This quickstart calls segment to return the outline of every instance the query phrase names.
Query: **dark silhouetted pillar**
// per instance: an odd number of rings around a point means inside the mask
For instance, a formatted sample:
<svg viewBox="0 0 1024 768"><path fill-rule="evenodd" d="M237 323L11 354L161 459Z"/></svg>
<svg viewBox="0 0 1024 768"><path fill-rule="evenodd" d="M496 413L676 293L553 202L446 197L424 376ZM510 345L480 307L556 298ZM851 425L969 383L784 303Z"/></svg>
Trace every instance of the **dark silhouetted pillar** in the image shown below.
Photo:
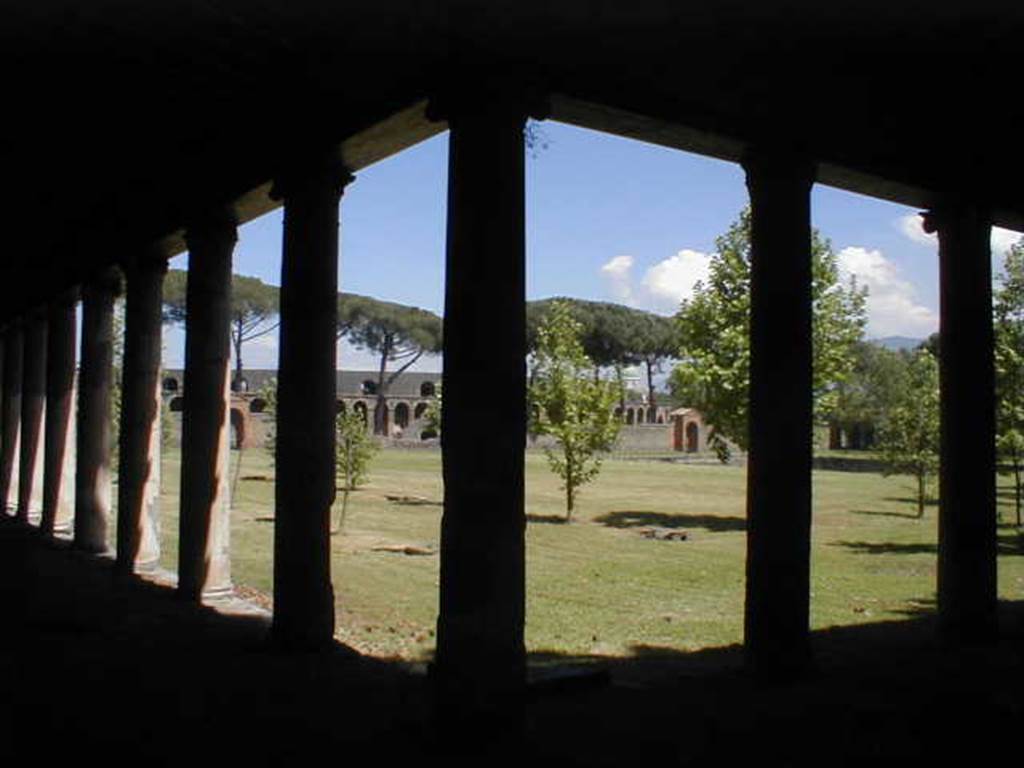
<svg viewBox="0 0 1024 768"><path fill-rule="evenodd" d="M18 459L20 451L22 374L23 368L23 332L20 324L11 327L5 334L3 379L2 450L0 450L0 504L4 512L12 512L16 510L17 500Z"/></svg>
<svg viewBox="0 0 1024 768"><path fill-rule="evenodd" d="M338 274L338 208L341 192L352 177L337 160L327 157L298 164L276 182L274 194L285 201L282 263L276 441L273 638L280 647L315 650L332 642L334 629L334 599L330 573L330 512L335 496L336 339Z"/></svg>
<svg viewBox="0 0 1024 768"><path fill-rule="evenodd" d="M187 233L189 256L186 304L185 366L183 388L181 482L180 488L179 595L192 600L227 594L230 590L229 408L230 307L232 254L237 237L235 217L229 209L208 212L205 218L193 222Z"/></svg>
<svg viewBox="0 0 1024 768"><path fill-rule="evenodd" d="M940 271L940 408L941 440L938 577L937 581L940 624L943 635L951 641L983 641L995 638L997 627L994 356L990 248L991 227L987 213L972 204L948 205L925 215L925 229L938 232Z"/></svg>
<svg viewBox="0 0 1024 768"><path fill-rule="evenodd" d="M32 515L41 511L42 459L41 451L46 394L46 359L47 323L45 314L34 313L24 324L23 379L21 406L21 429L17 518L27 523Z"/></svg>
<svg viewBox="0 0 1024 768"><path fill-rule="evenodd" d="M46 387L47 391L44 452L43 510L41 528L47 534L70 531L74 512L74 461L75 449L73 428L76 351L76 314L77 292L73 292L51 305L48 318L48 326Z"/></svg>
<svg viewBox="0 0 1024 768"><path fill-rule="evenodd" d="M160 423L160 379L162 328L162 286L167 263L162 255L149 253L125 267L126 285L125 332L120 430L116 571L122 577L155 568L159 559Z"/></svg>
<svg viewBox="0 0 1024 768"><path fill-rule="evenodd" d="M115 295L120 291L120 273L112 269L82 288L81 358L78 389L78 422L76 464L74 543L77 548L96 553L105 552L108 547L107 536L111 507L111 399L113 348L113 307Z"/></svg>
<svg viewBox="0 0 1024 768"><path fill-rule="evenodd" d="M809 629L812 426L812 287L810 224L810 190L814 175L811 165L796 158L767 154L751 154L744 163L751 204L750 246L751 260L749 446L747 477L747 534L745 648L748 667L757 675L783 677L799 673L810 662Z"/></svg>
<svg viewBox="0 0 1024 768"><path fill-rule="evenodd" d="M524 154L523 131L526 114L523 103L479 99L437 105L450 124L444 344L442 453L445 493L441 535L440 591L435 676L447 709L486 710L515 702L525 686L525 584L524 451L526 440L526 396Z"/></svg>

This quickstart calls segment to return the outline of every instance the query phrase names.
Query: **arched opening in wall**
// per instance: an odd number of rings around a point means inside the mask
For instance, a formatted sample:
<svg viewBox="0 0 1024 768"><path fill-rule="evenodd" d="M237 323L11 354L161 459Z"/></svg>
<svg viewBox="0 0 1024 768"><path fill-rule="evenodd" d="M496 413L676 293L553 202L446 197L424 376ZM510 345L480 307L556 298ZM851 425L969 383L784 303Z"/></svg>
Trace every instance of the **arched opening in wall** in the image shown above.
<svg viewBox="0 0 1024 768"><path fill-rule="evenodd" d="M416 404L414 411L414 416L415 420L419 420L423 418L427 411L428 407L429 407L427 403L421 403Z"/></svg>
<svg viewBox="0 0 1024 768"><path fill-rule="evenodd" d="M652 424L656 423L656 417L657 415L655 407L652 406L647 409L647 423Z"/></svg>
<svg viewBox="0 0 1024 768"><path fill-rule="evenodd" d="M163 378L162 385L163 392L169 394L178 392L179 388L179 383L176 377L169 376Z"/></svg>
<svg viewBox="0 0 1024 768"><path fill-rule="evenodd" d="M626 412L626 421L627 425L633 425L635 422L635 413L634 409L630 408Z"/></svg>
<svg viewBox="0 0 1024 768"><path fill-rule="evenodd" d="M347 412L346 403L342 400L336 400L336 414L344 414Z"/></svg>
<svg viewBox="0 0 1024 768"><path fill-rule="evenodd" d="M396 427L404 430L409 425L410 419L410 415L409 406L403 402L396 405L394 411L394 422Z"/></svg>
<svg viewBox="0 0 1024 768"><path fill-rule="evenodd" d="M382 425L382 431L385 436L392 437L391 428L391 410L386 403L382 404L378 402L374 407L373 412L373 421L374 425Z"/></svg>
<svg viewBox="0 0 1024 768"><path fill-rule="evenodd" d="M361 385L361 393L365 395L377 395L377 382L370 379L365 379Z"/></svg>
<svg viewBox="0 0 1024 768"><path fill-rule="evenodd" d="M183 396L175 396L170 399L168 406L169 410L173 413L179 413L183 410L184 400Z"/></svg>
<svg viewBox="0 0 1024 768"><path fill-rule="evenodd" d="M699 449L699 428L696 422L692 421L686 424L686 452L691 453L696 453Z"/></svg>
<svg viewBox="0 0 1024 768"><path fill-rule="evenodd" d="M267 405L267 401L263 398L257 397L250 401L249 407L250 413L259 414L265 412Z"/></svg>
<svg viewBox="0 0 1024 768"><path fill-rule="evenodd" d="M645 421L645 410L641 407L636 409L635 413L636 415L636 425L642 425Z"/></svg>
<svg viewBox="0 0 1024 768"><path fill-rule="evenodd" d="M665 422L665 418L663 414L659 414L657 418L657 423L660 424L664 424Z"/></svg>
<svg viewBox="0 0 1024 768"><path fill-rule="evenodd" d="M355 412L361 416L365 427L369 427L368 416L368 410L364 401L357 401L353 407Z"/></svg>
<svg viewBox="0 0 1024 768"><path fill-rule="evenodd" d="M622 421L623 419L623 407L616 407L614 413L617 420Z"/></svg>
<svg viewBox="0 0 1024 768"><path fill-rule="evenodd" d="M434 382L430 381L421 382L419 393L421 397L434 397L436 393L436 386Z"/></svg>

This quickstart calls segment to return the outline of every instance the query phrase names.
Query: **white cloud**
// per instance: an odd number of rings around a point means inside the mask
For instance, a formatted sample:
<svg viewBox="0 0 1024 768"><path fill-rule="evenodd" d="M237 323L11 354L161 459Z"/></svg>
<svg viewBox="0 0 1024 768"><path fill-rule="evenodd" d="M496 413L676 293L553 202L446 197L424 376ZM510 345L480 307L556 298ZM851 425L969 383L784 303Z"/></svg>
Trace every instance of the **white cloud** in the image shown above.
<svg viewBox="0 0 1024 768"><path fill-rule="evenodd" d="M627 303L633 303L632 277L631 272L635 259L629 255L617 255L610 260L601 267L601 273L609 284L612 294L617 300Z"/></svg>
<svg viewBox="0 0 1024 768"><path fill-rule="evenodd" d="M922 217L918 214L914 213L901 217L898 221L899 228L904 235L912 241L918 244L923 245L933 246L937 245L937 236L933 233L930 234L925 232L922 226Z"/></svg>
<svg viewBox="0 0 1024 768"><path fill-rule="evenodd" d="M601 267L601 273L608 282L613 297L622 302L647 309L670 312L678 308L680 301L691 297L695 283L708 278L710 255L690 249L684 249L648 268L636 286L631 272L636 260L631 256L615 256Z"/></svg>
<svg viewBox="0 0 1024 768"><path fill-rule="evenodd" d="M921 223L921 217L917 214L909 214L898 219L899 228L906 237L917 244L937 247L938 240L937 235L924 232ZM993 255L1002 258L1012 245L1019 241L1022 235L1018 232L999 227L992 227L990 245Z"/></svg>
<svg viewBox="0 0 1024 768"><path fill-rule="evenodd" d="M1009 249L1020 240L1022 236L1020 232L1006 229L999 227L993 227L991 234L991 246L993 255L998 255L1001 259Z"/></svg>
<svg viewBox="0 0 1024 768"><path fill-rule="evenodd" d="M885 257L881 251L857 247L846 247L839 252L838 260L841 271L847 275L855 275L859 284L867 286L869 292L866 304L868 319L867 335L878 337L897 335L923 337L935 331L938 326L938 317L932 309L918 303L914 286L900 275L899 268Z"/></svg>
<svg viewBox="0 0 1024 768"><path fill-rule="evenodd" d="M694 285L699 281L707 281L709 273L710 255L690 249L682 249L677 254L650 267L645 273L641 283L645 293L650 297L651 303L659 308L676 309L681 301L692 297Z"/></svg>

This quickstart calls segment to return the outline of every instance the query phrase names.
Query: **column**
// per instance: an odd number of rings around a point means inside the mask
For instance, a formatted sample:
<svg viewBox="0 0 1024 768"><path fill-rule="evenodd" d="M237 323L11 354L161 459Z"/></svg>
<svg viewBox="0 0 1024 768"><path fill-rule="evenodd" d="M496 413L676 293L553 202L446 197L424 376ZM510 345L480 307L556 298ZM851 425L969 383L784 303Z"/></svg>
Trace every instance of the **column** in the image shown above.
<svg viewBox="0 0 1024 768"><path fill-rule="evenodd" d="M747 545L744 643L747 665L757 675L783 678L798 673L810 662L809 629L812 429L812 287L810 225L810 192L814 169L804 160L783 155L752 153L744 162L751 205L750 222L751 274L749 443L747 474Z"/></svg>
<svg viewBox="0 0 1024 768"><path fill-rule="evenodd" d="M954 642L992 640L997 630L994 356L990 247L990 222L986 211L973 204L955 202L925 215L925 229L938 232L940 272L940 477L939 544L937 584L940 629L945 638Z"/></svg>
<svg viewBox="0 0 1024 768"><path fill-rule="evenodd" d="M46 351L47 329L45 314L33 313L24 326L23 335L24 339L21 410L21 437L20 444L18 501L16 518L28 523L30 515L41 511L42 464L40 452L46 393Z"/></svg>
<svg viewBox="0 0 1024 768"><path fill-rule="evenodd" d="M335 496L336 339L338 288L338 208L341 192L352 177L336 159L327 156L298 163L275 184L274 194L285 202L280 309L278 390L277 394L273 638L283 648L316 649L331 644L334 630L334 598L330 572L330 512Z"/></svg>
<svg viewBox="0 0 1024 768"><path fill-rule="evenodd" d="M77 433L74 536L74 547L93 553L102 553L108 549L107 536L111 507L111 398L113 347L113 320L114 298L120 290L120 272L112 268L84 286L82 292L81 356L78 392L78 429Z"/></svg>
<svg viewBox="0 0 1024 768"><path fill-rule="evenodd" d="M523 103L469 100L450 105L447 116L450 125L443 382L442 453L445 490L441 537L440 590L435 677L447 714L488 710L515 702L525 686L525 564L524 453L526 442L526 388L524 155L523 132L526 113Z"/></svg>
<svg viewBox="0 0 1024 768"><path fill-rule="evenodd" d="M71 292L49 308L46 367L46 407L44 453L43 507L41 526L43 532L51 536L55 531L66 532L71 530L74 508L74 463L75 449L73 424L76 357L76 314L77 292Z"/></svg>
<svg viewBox="0 0 1024 768"><path fill-rule="evenodd" d="M232 254L237 237L235 216L230 209L209 210L191 224L187 234L189 253L188 279L186 293L186 330L183 393L179 539L178 592L184 598L197 601L230 593L229 402L230 311Z"/></svg>
<svg viewBox="0 0 1024 768"><path fill-rule="evenodd" d="M21 403L23 359L23 333L20 323L8 329L5 335L3 380L2 449L0 449L0 505L5 513L15 511L18 497L18 460L20 452Z"/></svg>
<svg viewBox="0 0 1024 768"><path fill-rule="evenodd" d="M162 341L162 285L167 266L166 258L160 253L144 253L138 260L125 266L126 288L125 328L120 429L116 572L123 577L156 568L159 558L159 524L161 412L160 374Z"/></svg>

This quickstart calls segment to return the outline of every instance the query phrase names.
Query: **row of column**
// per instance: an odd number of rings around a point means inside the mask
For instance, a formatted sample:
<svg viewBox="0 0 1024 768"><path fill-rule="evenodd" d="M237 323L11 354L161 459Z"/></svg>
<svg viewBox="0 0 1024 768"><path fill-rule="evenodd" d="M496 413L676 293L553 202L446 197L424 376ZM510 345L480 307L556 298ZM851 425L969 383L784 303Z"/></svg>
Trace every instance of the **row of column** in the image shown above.
<svg viewBox="0 0 1024 768"><path fill-rule="evenodd" d="M432 112L450 125L444 357L443 467L445 494L441 536L440 605L435 673L443 688L481 706L521 690L525 683L524 456L526 413L523 104L498 98L489 102L435 103ZM793 675L810 662L809 631L811 497L812 378L810 193L815 167L800 156L753 150L744 161L751 201L751 368L745 645L750 668L768 675ZM318 648L333 641L334 613L329 551L330 509L335 497L334 439L339 199L351 176L333 156L309 156L278 177L272 193L284 202L276 459L273 639L284 648ZM991 636L995 629L994 438L989 223L981 209L968 203L950 203L927 217L940 236L942 351L942 495L938 592L942 627L952 637ZM189 599L229 589L227 497L228 405L228 309L235 224L228 211L209 211L190 225L182 460L179 589ZM154 559L158 466L160 288L163 260L148 255L126 269L128 291L117 542L118 569L127 574ZM60 483L73 377L73 313L66 303L51 311L48 337L33 323L6 333L0 493L7 500L15 452L22 453L17 515L27 515L33 458L46 389L46 528L60 525ZM112 289L102 279L84 287L74 526L75 544L92 551L104 550L109 509L109 420ZM38 352L44 336L52 352L45 367Z"/></svg>

